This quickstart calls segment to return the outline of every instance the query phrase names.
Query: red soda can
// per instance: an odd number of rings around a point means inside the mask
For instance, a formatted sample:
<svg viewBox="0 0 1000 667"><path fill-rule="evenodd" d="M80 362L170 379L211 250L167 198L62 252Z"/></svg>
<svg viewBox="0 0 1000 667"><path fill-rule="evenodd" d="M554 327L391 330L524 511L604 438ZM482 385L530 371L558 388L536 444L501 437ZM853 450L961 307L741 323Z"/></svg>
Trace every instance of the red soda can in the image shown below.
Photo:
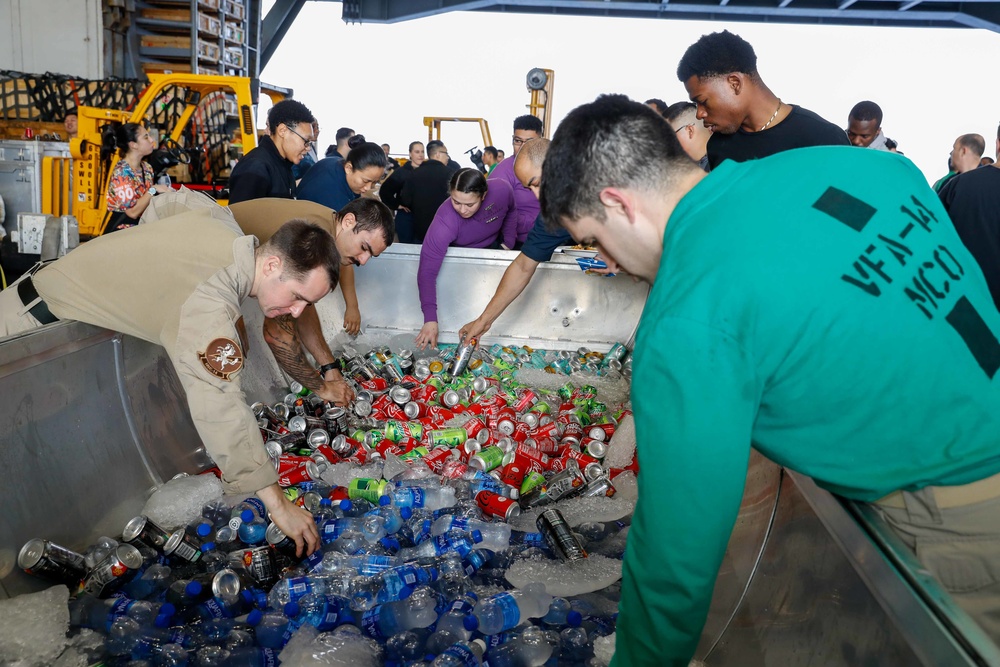
<svg viewBox="0 0 1000 667"><path fill-rule="evenodd" d="M516 412L520 413L529 410L538 400L537 396L531 389L524 389L519 395L517 399L512 406Z"/></svg>
<svg viewBox="0 0 1000 667"><path fill-rule="evenodd" d="M596 424L589 429L588 434L591 438L605 442L609 441L615 432L616 426L614 423L604 423L600 424ZM599 432L602 435L598 435Z"/></svg>
<svg viewBox="0 0 1000 667"><path fill-rule="evenodd" d="M338 503L344 500L349 500L349 489L345 486L337 486L330 490L329 497L332 503Z"/></svg>
<svg viewBox="0 0 1000 667"><path fill-rule="evenodd" d="M315 446L314 452L320 456L327 463L331 465L338 463L341 459L341 457L329 444ZM316 460L315 454L312 459Z"/></svg>
<svg viewBox="0 0 1000 667"><path fill-rule="evenodd" d="M561 450L559 443L548 437L526 439L525 444L529 445L541 452L547 455L558 455Z"/></svg>
<svg viewBox="0 0 1000 667"><path fill-rule="evenodd" d="M479 417L474 417L474 418L465 423L463 426L468 436L468 438L475 439L482 443L482 438L488 438L488 431L485 436L477 437L481 433L488 430L485 422L486 421Z"/></svg>
<svg viewBox="0 0 1000 667"><path fill-rule="evenodd" d="M571 458L576 460L580 464L580 468L583 469L592 464L600 464L599 460L585 453L569 448L567 448L563 453L562 458Z"/></svg>
<svg viewBox="0 0 1000 667"><path fill-rule="evenodd" d="M531 430L528 425L522 422L517 422L512 433L508 434L510 438L517 442L524 442L528 439L530 430Z"/></svg>
<svg viewBox="0 0 1000 667"><path fill-rule="evenodd" d="M308 462L298 467L283 474L279 474L278 484L282 487L294 486L303 482L316 481L320 479L319 469L311 458Z"/></svg>
<svg viewBox="0 0 1000 667"><path fill-rule="evenodd" d="M398 405L394 402L390 401L386 407L384 413L388 419L403 421L408 421L410 418L404 408Z"/></svg>
<svg viewBox="0 0 1000 667"><path fill-rule="evenodd" d="M410 390L412 400L425 403L429 403L436 400L438 396L438 389L430 385L420 385Z"/></svg>
<svg viewBox="0 0 1000 667"><path fill-rule="evenodd" d="M442 423L454 418L455 412L442 406L429 405L428 407L427 416L435 423L441 422Z"/></svg>
<svg viewBox="0 0 1000 667"><path fill-rule="evenodd" d="M402 447L388 439L384 439L375 446L375 450L381 455L383 459L387 457L389 452L398 457L405 453L406 450Z"/></svg>
<svg viewBox="0 0 1000 667"><path fill-rule="evenodd" d="M24 139L30 140L34 138L34 132L33 128L29 127L26 127L24 133Z"/></svg>
<svg viewBox="0 0 1000 667"><path fill-rule="evenodd" d="M515 455L514 460L502 467L500 475L500 481L508 485L519 489L528 471L524 462L531 462L523 456L519 457Z"/></svg>
<svg viewBox="0 0 1000 667"><path fill-rule="evenodd" d="M520 515L520 508L517 501L495 493L483 490L476 495L476 502L478 507L487 518L498 518L504 521L508 521Z"/></svg>
<svg viewBox="0 0 1000 667"><path fill-rule="evenodd" d="M422 442L412 437L408 436L404 436L397 444L403 451L405 453L412 451L416 447L422 446Z"/></svg>
<svg viewBox="0 0 1000 667"><path fill-rule="evenodd" d="M537 439L543 437L548 437L558 439L561 435L559 431L559 426L555 421L551 421L537 427L531 432L531 436Z"/></svg>
<svg viewBox="0 0 1000 667"><path fill-rule="evenodd" d="M361 387L370 391L383 391L389 388L388 380L380 376L378 376L370 380L366 380L360 383Z"/></svg>
<svg viewBox="0 0 1000 667"><path fill-rule="evenodd" d="M568 422L562 430L562 438L570 437L575 438L579 441L584 436L584 427L578 422Z"/></svg>
<svg viewBox="0 0 1000 667"><path fill-rule="evenodd" d="M428 405L422 401L412 400L402 407L407 419L420 419L426 417L428 413Z"/></svg>
<svg viewBox="0 0 1000 667"><path fill-rule="evenodd" d="M344 461L354 463L360 465L365 465L368 461L370 457L370 451L364 447L358 447L352 454L350 457L344 459Z"/></svg>
<svg viewBox="0 0 1000 667"><path fill-rule="evenodd" d="M544 452L537 448L533 448L523 443L519 443L515 450L516 454L537 462L543 466L548 466L549 462L549 458Z"/></svg>
<svg viewBox="0 0 1000 667"><path fill-rule="evenodd" d="M449 461L454 460L456 451L448 447L436 447L427 455L423 457L423 460L433 472L440 474L445 464Z"/></svg>
<svg viewBox="0 0 1000 667"><path fill-rule="evenodd" d="M383 412L384 413L388 406L394 404L392 400L387 393L381 395L372 402L372 407L373 411Z"/></svg>
<svg viewBox="0 0 1000 667"><path fill-rule="evenodd" d="M279 476L283 475L302 466L308 461L312 461L311 457L288 454L284 454L277 460L276 470Z"/></svg>

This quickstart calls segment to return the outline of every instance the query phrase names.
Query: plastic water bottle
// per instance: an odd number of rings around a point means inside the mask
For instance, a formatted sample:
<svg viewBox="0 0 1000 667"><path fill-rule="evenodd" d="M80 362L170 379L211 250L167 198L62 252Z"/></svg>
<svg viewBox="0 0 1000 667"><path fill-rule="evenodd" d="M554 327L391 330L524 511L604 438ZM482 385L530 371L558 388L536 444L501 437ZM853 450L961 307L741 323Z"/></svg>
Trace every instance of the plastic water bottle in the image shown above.
<svg viewBox="0 0 1000 667"><path fill-rule="evenodd" d="M124 596L107 599L101 599L87 595L83 595L70 602L70 622L74 625L96 630L107 634L114 622L123 617L129 617L142 624L150 624L162 613L168 620L176 611L172 604L133 600Z"/></svg>
<svg viewBox="0 0 1000 667"><path fill-rule="evenodd" d="M341 597L313 594L309 594L300 599L298 603L289 603L293 605L298 604L299 610L291 622L290 627L294 630L307 624L311 625L321 632L326 632L340 625L355 622L347 599Z"/></svg>
<svg viewBox="0 0 1000 667"><path fill-rule="evenodd" d="M411 560L423 557L441 556L453 551L464 558L476 545L482 541L482 535L479 530L474 530L470 533L455 530L450 531L427 540L414 547L400 550L399 556L407 560Z"/></svg>
<svg viewBox="0 0 1000 667"><path fill-rule="evenodd" d="M243 647L233 650L223 664L226 667L273 667L278 664L276 651L270 648L250 647Z"/></svg>
<svg viewBox="0 0 1000 667"><path fill-rule="evenodd" d="M228 567L228 557L218 551L216 543L212 542L207 542L201 546L202 556L200 562L205 571L214 574Z"/></svg>
<svg viewBox="0 0 1000 667"><path fill-rule="evenodd" d="M203 506L201 516L213 527L218 528L228 523L231 516L231 509L221 498L210 502Z"/></svg>
<svg viewBox="0 0 1000 667"><path fill-rule="evenodd" d="M262 543L265 539L268 522L262 517L258 515L251 509L246 509L241 512L240 518L241 520L237 530L237 534L240 540L246 544L251 545L257 545Z"/></svg>
<svg viewBox="0 0 1000 667"><path fill-rule="evenodd" d="M234 531L239 529L240 524L244 521L243 514L246 511L251 511L255 517L262 518L266 517L266 507L260 499L251 495L233 507L230 513L229 525Z"/></svg>
<svg viewBox="0 0 1000 667"><path fill-rule="evenodd" d="M541 619L544 626L558 629L566 626L577 627L581 625L582 619L580 612L573 609L570 602L566 599L561 597L554 597L550 603L548 611Z"/></svg>
<svg viewBox="0 0 1000 667"><path fill-rule="evenodd" d="M470 591L450 602L447 608L439 617L435 627L435 632L428 638L427 648L430 653L437 654L442 652L449 646L459 640L468 640L478 627L478 620L473 614L474 607L478 602L478 596Z"/></svg>
<svg viewBox="0 0 1000 667"><path fill-rule="evenodd" d="M376 542L386 535L385 518L376 514L368 514L358 517L344 517L324 522L319 528L321 543L330 544L346 533L357 533L363 536L365 540L371 543Z"/></svg>
<svg viewBox="0 0 1000 667"><path fill-rule="evenodd" d="M490 635L514 628L528 619L543 617L548 611L552 597L545 592L544 584L532 583L521 589L499 593L480 601L476 607L475 614L479 622L479 632Z"/></svg>
<svg viewBox="0 0 1000 667"><path fill-rule="evenodd" d="M397 633L416 628L425 628L432 625L437 619L435 594L427 587L423 586L418 588L405 600L378 605L367 611L360 618L359 625L363 633L370 637L383 642Z"/></svg>
<svg viewBox="0 0 1000 667"><path fill-rule="evenodd" d="M390 499L392 504L397 507L408 507L416 509L427 509L433 511L454 506L457 502L454 487L437 485L429 488L417 486L401 486L386 489L386 494Z"/></svg>
<svg viewBox="0 0 1000 667"><path fill-rule="evenodd" d="M437 536L454 529L469 532L478 529L482 536L481 547L496 550L510 546L511 528L507 523L490 523L462 516L448 515L437 519L432 523L431 535Z"/></svg>
<svg viewBox="0 0 1000 667"><path fill-rule="evenodd" d="M484 663L482 659L486 649L486 643L478 639L471 642L460 641L453 644L433 660L432 667L478 667Z"/></svg>
<svg viewBox="0 0 1000 667"><path fill-rule="evenodd" d="M376 599L379 604L404 599L410 596L416 587L432 583L437 580L439 573L437 569L432 567L423 567L411 564L407 564L385 570L376 577L380 586Z"/></svg>
<svg viewBox="0 0 1000 667"><path fill-rule="evenodd" d="M290 602L297 602L307 594L315 594L322 595L327 593L327 580L322 577L312 575L282 578L272 588L268 595L268 604L275 609L280 609Z"/></svg>
<svg viewBox="0 0 1000 667"><path fill-rule="evenodd" d="M212 595L211 586L211 576L204 575L198 578L189 580L185 579L178 579L169 586L165 594L166 601L172 603L179 611L207 600Z"/></svg>
<svg viewBox="0 0 1000 667"><path fill-rule="evenodd" d="M134 600L155 598L164 592L171 582L171 568L165 565L153 564L147 567L139 577L135 577L122 588L123 592Z"/></svg>
<svg viewBox="0 0 1000 667"><path fill-rule="evenodd" d="M260 647L279 650L287 643L291 636L289 629L290 619L283 611L274 610L264 613L256 627L255 634L257 643Z"/></svg>
<svg viewBox="0 0 1000 667"><path fill-rule="evenodd" d="M566 627L560 632L559 655L560 661L584 662L593 656L593 647L587 632L583 627Z"/></svg>
<svg viewBox="0 0 1000 667"><path fill-rule="evenodd" d="M389 505L387 504L379 507L365 516L380 516L384 521L384 527L387 534L392 535L398 533L413 515L413 509L410 507L396 507ZM384 495L382 498L387 499Z"/></svg>
<svg viewBox="0 0 1000 667"><path fill-rule="evenodd" d="M554 648L541 628L533 626L527 628L518 636L489 650L488 657L490 667L540 667L546 663L552 655Z"/></svg>

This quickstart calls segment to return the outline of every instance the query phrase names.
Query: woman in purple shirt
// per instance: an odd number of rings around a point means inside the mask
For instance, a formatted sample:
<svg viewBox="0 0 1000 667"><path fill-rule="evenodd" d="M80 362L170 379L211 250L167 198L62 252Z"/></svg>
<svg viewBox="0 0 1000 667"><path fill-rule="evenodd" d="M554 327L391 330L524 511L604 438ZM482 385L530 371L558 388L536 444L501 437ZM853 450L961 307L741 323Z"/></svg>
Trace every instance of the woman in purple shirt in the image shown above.
<svg viewBox="0 0 1000 667"><path fill-rule="evenodd" d="M510 250L516 242L517 224L513 190L505 180L487 180L477 169L465 168L453 174L449 184L450 197L439 207L423 241L418 272L418 289L425 322L415 341L420 349L436 346L438 333L436 291L436 281L442 263L449 246L480 248L494 247L500 242Z"/></svg>

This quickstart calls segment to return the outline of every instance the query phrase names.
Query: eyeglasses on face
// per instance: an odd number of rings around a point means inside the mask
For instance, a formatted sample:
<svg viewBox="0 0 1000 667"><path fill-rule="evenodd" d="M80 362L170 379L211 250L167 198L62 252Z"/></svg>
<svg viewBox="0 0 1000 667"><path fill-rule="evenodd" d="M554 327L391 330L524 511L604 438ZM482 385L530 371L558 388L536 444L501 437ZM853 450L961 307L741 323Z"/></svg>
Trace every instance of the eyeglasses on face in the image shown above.
<svg viewBox="0 0 1000 667"><path fill-rule="evenodd" d="M303 142L306 148L310 148L315 145L315 141L311 139L306 138L301 134L296 131L291 125L285 124L286 128L291 132L300 138Z"/></svg>

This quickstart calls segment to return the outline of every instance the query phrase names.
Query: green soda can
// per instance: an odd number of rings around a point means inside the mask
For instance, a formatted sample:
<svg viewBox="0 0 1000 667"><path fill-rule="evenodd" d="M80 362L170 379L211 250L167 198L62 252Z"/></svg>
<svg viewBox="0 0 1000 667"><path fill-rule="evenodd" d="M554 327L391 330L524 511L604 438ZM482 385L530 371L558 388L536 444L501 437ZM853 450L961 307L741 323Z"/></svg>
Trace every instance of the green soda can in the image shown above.
<svg viewBox="0 0 1000 667"><path fill-rule="evenodd" d="M427 432L432 446L439 446L441 445L453 448L460 446L469 438L464 428L459 427L455 428L446 428Z"/></svg>
<svg viewBox="0 0 1000 667"><path fill-rule="evenodd" d="M439 392L443 392L445 385L445 383L441 377L435 375L428 378L425 382L425 384L436 388Z"/></svg>
<svg viewBox="0 0 1000 667"><path fill-rule="evenodd" d="M417 440L421 440L423 435L423 425L418 422L406 422L395 420L387 420L384 433L385 438L397 443L405 437L411 437Z"/></svg>
<svg viewBox="0 0 1000 667"><path fill-rule="evenodd" d="M602 402L594 400L590 403L589 410L591 414L603 414L607 412L608 408L606 404Z"/></svg>
<svg viewBox="0 0 1000 667"><path fill-rule="evenodd" d="M372 503L377 505L380 497L381 497L388 483L384 480L379 480L367 478L356 478L351 480L348 486L348 497L351 499L364 499Z"/></svg>
<svg viewBox="0 0 1000 667"><path fill-rule="evenodd" d="M496 359L493 364L495 368L499 371L513 371L515 367L512 363L508 362L505 358L501 357Z"/></svg>
<svg viewBox="0 0 1000 667"><path fill-rule="evenodd" d="M578 407L570 412L571 415L575 415L579 420L580 424L583 426L589 426L592 422L589 412L583 408Z"/></svg>
<svg viewBox="0 0 1000 667"><path fill-rule="evenodd" d="M312 393L311 391L300 383L296 381L291 381L289 388L290 392L300 397L304 397Z"/></svg>
<svg viewBox="0 0 1000 667"><path fill-rule="evenodd" d="M520 495L525 495L534 489L542 486L545 482L545 477L539 471L531 471L525 476L520 489Z"/></svg>
<svg viewBox="0 0 1000 667"><path fill-rule="evenodd" d="M359 428L350 433L348 437L359 442L363 442L365 438L367 431Z"/></svg>
<svg viewBox="0 0 1000 667"><path fill-rule="evenodd" d="M281 489L288 500L294 503L302 494L301 490L296 486L292 486Z"/></svg>
<svg viewBox="0 0 1000 667"><path fill-rule="evenodd" d="M557 390L558 395L562 398L567 401L571 399L575 388L571 382L567 382Z"/></svg>
<svg viewBox="0 0 1000 667"><path fill-rule="evenodd" d="M627 350L624 345L617 341L605 355L601 363L602 366L607 367L611 360L622 361L627 354Z"/></svg>
<svg viewBox="0 0 1000 667"><path fill-rule="evenodd" d="M399 456L399 460L406 461L422 458L430 453L426 446L418 446L413 449Z"/></svg>
<svg viewBox="0 0 1000 667"><path fill-rule="evenodd" d="M580 389L578 396L582 397L591 398L595 398L597 395L597 388L591 385L583 385Z"/></svg>
<svg viewBox="0 0 1000 667"><path fill-rule="evenodd" d="M534 412L540 414L551 414L551 406L547 402L543 401L538 401L530 408L529 412Z"/></svg>
<svg viewBox="0 0 1000 667"><path fill-rule="evenodd" d="M505 450L498 446L492 446L481 450L476 454L470 458L470 467L477 469L483 472L487 472L501 466L506 455Z"/></svg>

